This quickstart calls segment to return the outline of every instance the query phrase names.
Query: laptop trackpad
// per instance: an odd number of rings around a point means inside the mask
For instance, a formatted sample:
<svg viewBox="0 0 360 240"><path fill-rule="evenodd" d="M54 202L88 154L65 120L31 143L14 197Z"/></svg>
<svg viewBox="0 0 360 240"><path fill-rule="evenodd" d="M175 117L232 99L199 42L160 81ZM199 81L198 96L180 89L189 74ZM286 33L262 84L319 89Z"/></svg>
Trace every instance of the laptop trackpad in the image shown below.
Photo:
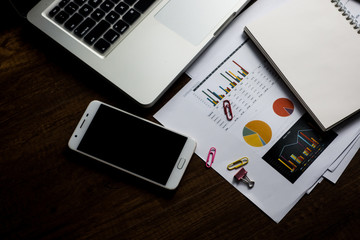
<svg viewBox="0 0 360 240"><path fill-rule="evenodd" d="M163 24L174 31L194 45L198 45L214 28L219 22L223 22L226 20L225 16L231 11L239 0L170 0L154 17Z"/></svg>

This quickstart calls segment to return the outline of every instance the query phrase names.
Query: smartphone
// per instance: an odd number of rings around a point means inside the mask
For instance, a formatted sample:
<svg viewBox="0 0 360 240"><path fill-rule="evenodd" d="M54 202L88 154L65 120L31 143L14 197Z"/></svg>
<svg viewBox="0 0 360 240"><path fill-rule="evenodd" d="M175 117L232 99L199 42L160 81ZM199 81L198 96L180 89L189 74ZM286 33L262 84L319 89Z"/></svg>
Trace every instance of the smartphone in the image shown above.
<svg viewBox="0 0 360 240"><path fill-rule="evenodd" d="M187 167L196 147L196 142L191 138L167 129L162 126L136 116L96 100L90 103L80 120L69 141L69 148L103 163L170 190L175 189L178 185Z"/></svg>

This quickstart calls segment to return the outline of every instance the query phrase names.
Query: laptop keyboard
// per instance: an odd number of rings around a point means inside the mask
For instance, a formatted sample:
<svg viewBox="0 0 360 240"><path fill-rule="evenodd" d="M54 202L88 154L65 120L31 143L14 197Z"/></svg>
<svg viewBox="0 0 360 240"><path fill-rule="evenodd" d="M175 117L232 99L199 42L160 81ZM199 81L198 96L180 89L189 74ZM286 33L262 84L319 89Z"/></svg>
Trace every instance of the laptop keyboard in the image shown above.
<svg viewBox="0 0 360 240"><path fill-rule="evenodd" d="M58 5L51 9L47 16L53 19L59 24L78 38L83 40L88 45L101 54L105 54L112 44L114 44L131 26L156 0L61 0Z"/></svg>

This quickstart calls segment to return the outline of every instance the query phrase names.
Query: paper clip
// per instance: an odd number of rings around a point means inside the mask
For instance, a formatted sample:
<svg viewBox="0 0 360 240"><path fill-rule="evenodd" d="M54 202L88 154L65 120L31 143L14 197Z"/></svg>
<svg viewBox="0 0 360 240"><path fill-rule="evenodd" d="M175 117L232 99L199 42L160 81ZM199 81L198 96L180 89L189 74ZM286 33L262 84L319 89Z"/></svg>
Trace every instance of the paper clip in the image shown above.
<svg viewBox="0 0 360 240"><path fill-rule="evenodd" d="M242 157L244 158L241 158L233 162L228 165L227 164L227 169L230 170L232 170L240 167L246 165L249 161L250 160L246 157Z"/></svg>
<svg viewBox="0 0 360 240"><path fill-rule="evenodd" d="M208 154L206 162L206 167L209 168L211 167L214 161L215 156L216 152L216 148L212 147L211 147ZM210 164L209 161L209 159L210 160ZM211 161L210 159L211 158Z"/></svg>
<svg viewBox="0 0 360 240"><path fill-rule="evenodd" d="M227 120L231 121L233 118L233 116L230 102L228 101L230 100L224 100L223 102L224 112L226 116Z"/></svg>
<svg viewBox="0 0 360 240"><path fill-rule="evenodd" d="M251 180L247 177L247 172L243 167L238 171L239 172L235 174L234 179L235 177L238 181L242 181L244 182L249 186L247 187L252 188L254 186L255 182Z"/></svg>

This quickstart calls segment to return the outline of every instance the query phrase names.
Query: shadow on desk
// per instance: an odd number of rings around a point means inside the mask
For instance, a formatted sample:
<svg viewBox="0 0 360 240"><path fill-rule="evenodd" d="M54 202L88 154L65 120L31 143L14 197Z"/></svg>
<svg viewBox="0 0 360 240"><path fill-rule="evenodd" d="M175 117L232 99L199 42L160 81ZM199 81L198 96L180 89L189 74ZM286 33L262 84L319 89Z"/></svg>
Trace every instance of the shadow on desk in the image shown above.
<svg viewBox="0 0 360 240"><path fill-rule="evenodd" d="M89 171L93 171L93 174L98 174L108 177L110 181L103 186L110 189L123 189L124 185L128 185L150 193L157 197L160 197L169 200L173 198L176 193L176 190L171 191L148 182L139 178L126 173L112 167L99 162L88 157L73 151L69 149L65 149L64 154L65 158L74 163L79 165L79 167L83 167L88 169ZM131 157L130 153L129 156L123 156L132 158Z"/></svg>

